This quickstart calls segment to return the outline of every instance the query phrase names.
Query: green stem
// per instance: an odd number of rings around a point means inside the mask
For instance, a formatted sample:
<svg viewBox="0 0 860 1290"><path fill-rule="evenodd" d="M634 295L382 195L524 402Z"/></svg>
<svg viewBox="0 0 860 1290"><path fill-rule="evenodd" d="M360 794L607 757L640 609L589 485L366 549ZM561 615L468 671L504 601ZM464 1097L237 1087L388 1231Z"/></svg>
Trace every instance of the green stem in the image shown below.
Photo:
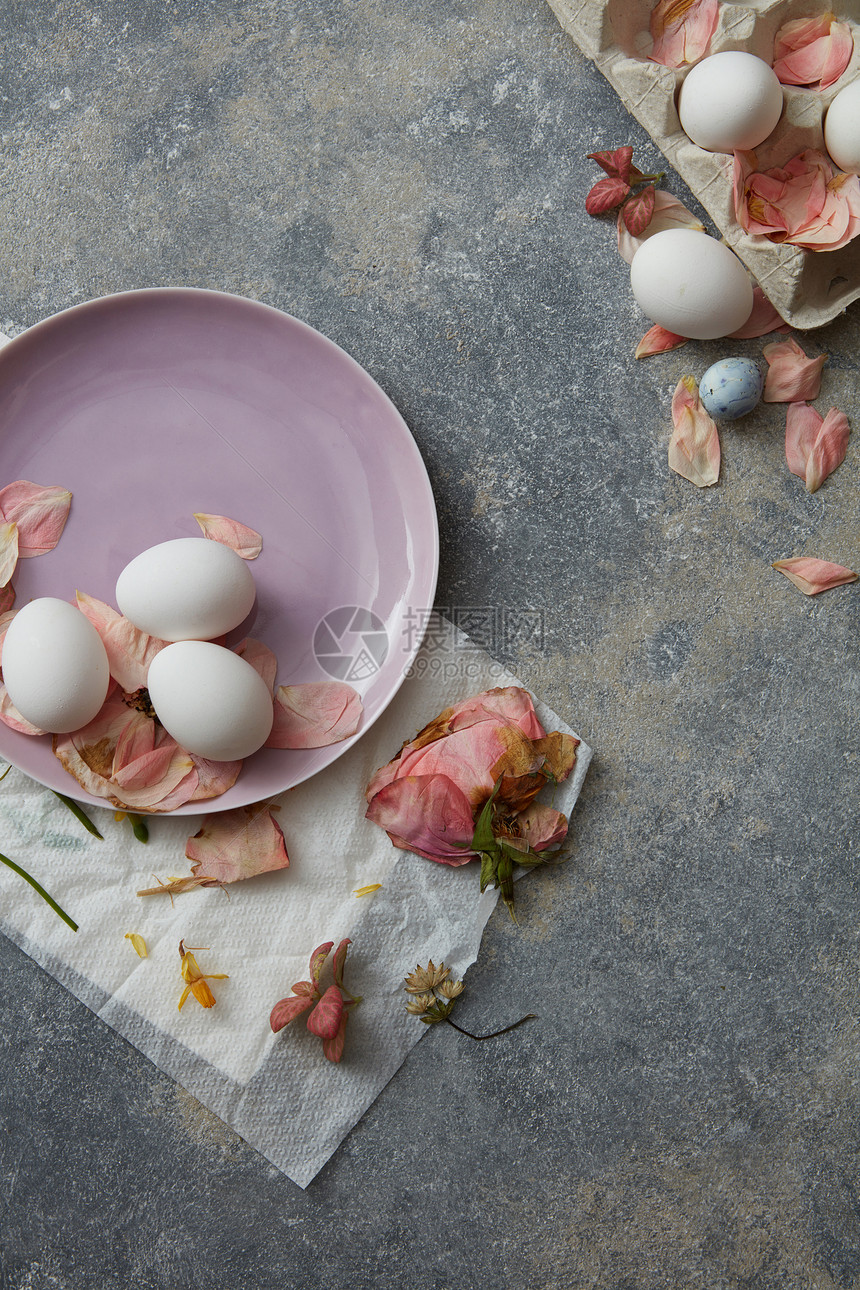
<svg viewBox="0 0 860 1290"><path fill-rule="evenodd" d="M640 177L634 182L637 184L647 182L659 182L665 178L665 172L659 172L657 173L640 175Z"/></svg>
<svg viewBox="0 0 860 1290"><path fill-rule="evenodd" d="M501 1029L485 1035L476 1035L460 1027L448 1017L445 1018L448 1024L460 1033L465 1035L476 1041L481 1041L499 1036L517 1028L529 1019L536 1019L537 1014L528 1014L515 1022Z"/></svg>
<svg viewBox="0 0 860 1290"><path fill-rule="evenodd" d="M73 921L58 904L35 879L16 863L4 855L0 854L0 860L27 881L36 891L68 925L73 931L78 932L78 924Z"/></svg>
<svg viewBox="0 0 860 1290"><path fill-rule="evenodd" d="M57 797L78 820L89 833L98 839L103 840L103 836L76 801L69 797L52 789Z"/></svg>

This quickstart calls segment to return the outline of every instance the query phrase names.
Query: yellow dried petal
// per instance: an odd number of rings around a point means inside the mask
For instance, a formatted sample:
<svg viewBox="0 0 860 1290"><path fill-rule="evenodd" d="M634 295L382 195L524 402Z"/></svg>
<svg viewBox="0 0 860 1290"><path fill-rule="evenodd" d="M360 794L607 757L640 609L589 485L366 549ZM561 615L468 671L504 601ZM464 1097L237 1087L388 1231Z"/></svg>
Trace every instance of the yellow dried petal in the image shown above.
<svg viewBox="0 0 860 1290"><path fill-rule="evenodd" d="M139 933L130 932L125 934L125 939L130 940L132 946L139 956L139 957L144 958L148 957L148 953L146 943L143 937Z"/></svg>
<svg viewBox="0 0 860 1290"><path fill-rule="evenodd" d="M353 890L353 894L357 897L363 897L372 894L381 889L382 884L376 883L374 884L366 885Z"/></svg>

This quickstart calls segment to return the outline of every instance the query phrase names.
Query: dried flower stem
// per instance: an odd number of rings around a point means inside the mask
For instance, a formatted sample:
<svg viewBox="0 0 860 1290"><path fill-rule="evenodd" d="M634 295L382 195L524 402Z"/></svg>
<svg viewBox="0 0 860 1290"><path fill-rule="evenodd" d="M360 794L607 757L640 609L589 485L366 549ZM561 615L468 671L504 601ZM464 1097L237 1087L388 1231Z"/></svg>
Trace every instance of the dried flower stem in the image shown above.
<svg viewBox="0 0 860 1290"><path fill-rule="evenodd" d="M0 853L0 862L5 864L27 881L40 896L44 899L73 931L78 932L78 925L71 918L34 878L15 862Z"/></svg>
<svg viewBox="0 0 860 1290"><path fill-rule="evenodd" d="M517 1028L530 1019L537 1019L537 1014L529 1014L525 1015L517 1021L503 1028L485 1035L476 1035L462 1028L451 1020L450 1016L444 1018L445 1021L460 1033L465 1035L474 1040L481 1041L493 1038L504 1034Z"/></svg>

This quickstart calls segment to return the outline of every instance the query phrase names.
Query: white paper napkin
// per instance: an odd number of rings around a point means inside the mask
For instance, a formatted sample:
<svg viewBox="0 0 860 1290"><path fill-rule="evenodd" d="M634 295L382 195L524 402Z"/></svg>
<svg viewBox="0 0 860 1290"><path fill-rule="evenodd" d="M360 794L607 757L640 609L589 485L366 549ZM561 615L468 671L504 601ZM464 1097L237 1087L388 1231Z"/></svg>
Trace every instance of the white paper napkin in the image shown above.
<svg viewBox="0 0 860 1290"><path fill-rule="evenodd" d="M460 978L478 955L481 934L499 893L478 894L478 865L449 868L393 848L385 833L365 819L364 789L372 773L443 708L484 689L518 682L448 622L443 631L431 630L407 680L386 712L344 756L314 778L276 799L291 861L288 869L228 887L199 889L176 896L138 897L135 891L190 872L184 843L200 827L198 818L151 817L149 844L139 844L110 811L88 811L106 839L92 839L51 792L13 769L0 786L0 850L35 876L80 926L74 934L20 877L0 865L0 929L113 1028L168 1073L301 1187L307 1186L428 1028L406 1012L402 978L419 963L444 960ZM352 938L343 981L363 1002L350 1015L342 1063L325 1061L321 1043L300 1018L274 1036L268 1022L271 1006L307 975L309 955L319 943ZM201 971L229 973L229 980L211 982L217 1006L203 1010L192 996L178 1012L182 984L178 946L182 938L195 952ZM574 774L554 793L553 804L569 816L581 787L592 751L581 742ZM554 713L535 703L546 730L570 730ZM143 934L150 956L139 960L125 933ZM355 888L381 883L375 895L357 897Z"/></svg>

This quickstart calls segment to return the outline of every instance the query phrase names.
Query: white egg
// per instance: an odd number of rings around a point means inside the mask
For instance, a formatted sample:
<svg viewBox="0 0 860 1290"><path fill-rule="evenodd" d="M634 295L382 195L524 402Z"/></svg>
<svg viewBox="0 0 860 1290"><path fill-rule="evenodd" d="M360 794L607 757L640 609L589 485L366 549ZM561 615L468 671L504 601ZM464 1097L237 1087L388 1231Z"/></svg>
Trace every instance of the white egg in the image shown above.
<svg viewBox="0 0 860 1290"><path fill-rule="evenodd" d="M730 335L748 320L753 304L753 288L743 264L727 246L704 233L694 230L663 230L646 239L635 253L631 265L631 288L638 303L648 317L669 331L692 339L712 339Z"/></svg>
<svg viewBox="0 0 860 1290"><path fill-rule="evenodd" d="M225 647L207 641L189 640L168 645L155 656L148 670L147 687L153 707L164 728L187 751L215 761L233 761L249 756L263 745L271 732L274 716L273 698L265 682L249 663Z"/></svg>
<svg viewBox="0 0 860 1290"><path fill-rule="evenodd" d="M755 148L770 135L780 118L783 107L783 89L772 67L756 56L742 51L725 51L705 58L691 69L682 84L678 102L678 112L682 127L692 141L707 151L727 153Z"/></svg>
<svg viewBox="0 0 860 1290"><path fill-rule="evenodd" d="M235 628L250 613L255 597L255 583L246 562L229 547L202 537L174 539L147 549L123 568L116 585L116 601L121 613L137 627L155 637L171 642L196 639L210 640Z"/></svg>
<svg viewBox="0 0 860 1290"><path fill-rule="evenodd" d="M3 642L2 655L3 680L11 700L23 717L43 731L60 734L74 731L84 726L96 716L105 700L110 680L108 659L101 639L90 621L71 603L50 596L29 601L12 619Z"/></svg>
<svg viewBox="0 0 860 1290"><path fill-rule="evenodd" d="M850 173L860 173L860 77L838 92L828 108L824 122L824 141L828 154L841 170Z"/></svg>

